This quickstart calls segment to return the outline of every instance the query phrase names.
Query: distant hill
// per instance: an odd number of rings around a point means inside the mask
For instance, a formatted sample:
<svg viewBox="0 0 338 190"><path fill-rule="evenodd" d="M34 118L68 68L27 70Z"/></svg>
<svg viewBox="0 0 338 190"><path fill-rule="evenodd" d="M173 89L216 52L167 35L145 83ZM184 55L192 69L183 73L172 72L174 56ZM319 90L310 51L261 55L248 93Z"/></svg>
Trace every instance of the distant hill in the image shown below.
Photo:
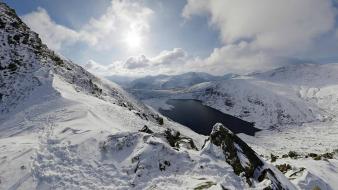
<svg viewBox="0 0 338 190"><path fill-rule="evenodd" d="M180 89L192 86L199 83L214 81L218 81L227 79L232 77L235 75L230 74L222 76L216 76L201 72L189 72L184 74L176 75L166 75L148 76L136 79L125 85L124 87L130 89L136 89L159 90Z"/></svg>

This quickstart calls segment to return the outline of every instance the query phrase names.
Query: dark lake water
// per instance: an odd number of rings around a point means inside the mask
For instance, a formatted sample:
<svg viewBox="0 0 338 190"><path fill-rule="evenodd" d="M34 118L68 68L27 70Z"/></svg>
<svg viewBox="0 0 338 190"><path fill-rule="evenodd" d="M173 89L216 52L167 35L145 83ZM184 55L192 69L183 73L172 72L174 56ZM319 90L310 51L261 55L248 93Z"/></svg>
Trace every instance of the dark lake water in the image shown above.
<svg viewBox="0 0 338 190"><path fill-rule="evenodd" d="M196 100L184 99L170 99L166 103L175 107L170 110L166 110L160 109L160 113L177 122L190 128L196 132L205 135L209 135L212 129L213 125L217 123L221 123L229 129L234 133L242 133L253 136L257 132L261 130L256 128L255 128L253 124L230 115L224 113L212 108L208 106L203 105L200 101Z"/></svg>

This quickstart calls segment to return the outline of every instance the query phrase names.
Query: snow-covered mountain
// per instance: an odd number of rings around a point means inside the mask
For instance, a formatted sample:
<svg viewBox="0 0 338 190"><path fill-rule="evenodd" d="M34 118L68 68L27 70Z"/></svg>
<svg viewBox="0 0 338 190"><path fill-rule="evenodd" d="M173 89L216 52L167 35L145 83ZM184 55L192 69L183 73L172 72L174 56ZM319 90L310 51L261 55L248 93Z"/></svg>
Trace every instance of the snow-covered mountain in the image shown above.
<svg viewBox="0 0 338 190"><path fill-rule="evenodd" d="M144 89L151 90L159 90L180 89L190 87L196 84L203 83L201 82L218 81L223 80L229 78L230 78L234 75L228 74L230 75L220 76L214 76L206 73L198 72L189 72L184 74L176 75L164 75L148 76L133 80L131 83L124 87L135 90L139 89L146 90Z"/></svg>
<svg viewBox="0 0 338 190"><path fill-rule="evenodd" d="M118 75L112 75L110 76L106 76L105 78L123 87L127 87L131 84L130 83L136 79L135 77L124 76Z"/></svg>
<svg viewBox="0 0 338 190"><path fill-rule="evenodd" d="M312 64L298 64L287 66L263 73L257 73L249 75L232 77L226 80L200 83L188 88L172 91L150 91L146 89L137 91L137 95L142 99L149 99L145 101L156 108L156 101L148 100L151 98L163 98L161 101L172 98L189 98L201 100L205 104L226 113L243 119L251 122L255 122L257 127L264 129L269 128L274 128L285 125L300 125L303 123L322 121L327 121L336 118L338 110L338 97L336 93L338 89L338 76L334 73L338 73L338 64L328 64L324 65Z"/></svg>
<svg viewBox="0 0 338 190"><path fill-rule="evenodd" d="M260 132L256 133L255 137L239 135L260 154L271 160L278 158L274 164L285 169L285 174L301 189L311 189L316 186L321 189L337 189L338 185L336 181L338 168L338 143L337 139L338 129L338 122L337 118L338 110L338 75L338 64L299 64L287 66L262 73L257 73L245 76L238 76L227 80L201 83L184 89L176 90L139 90L134 93L147 104L156 109L171 109L166 103L168 99L194 99L201 100L204 104L229 114L250 122L255 122L255 127L264 129ZM290 158L289 153L298 155Z"/></svg>
<svg viewBox="0 0 338 190"><path fill-rule="evenodd" d="M37 34L31 31L20 19L15 12L4 4L0 2L0 189L208 189L297 189L281 172L258 156L247 144L220 124L215 125L212 132L208 138L197 134L185 127L166 119L136 100L114 83L95 77L77 65L50 50L41 41Z"/></svg>
<svg viewBox="0 0 338 190"><path fill-rule="evenodd" d="M280 68L267 72L240 77L220 82L205 84L193 87L188 90L197 96L196 98L202 100L206 104L216 108L222 111L256 123L258 127L264 128L281 126L286 125L299 125L305 123L330 120L336 118L338 109L337 102L338 78L336 74L338 71L338 64L329 64L325 65L311 64L299 64Z"/></svg>

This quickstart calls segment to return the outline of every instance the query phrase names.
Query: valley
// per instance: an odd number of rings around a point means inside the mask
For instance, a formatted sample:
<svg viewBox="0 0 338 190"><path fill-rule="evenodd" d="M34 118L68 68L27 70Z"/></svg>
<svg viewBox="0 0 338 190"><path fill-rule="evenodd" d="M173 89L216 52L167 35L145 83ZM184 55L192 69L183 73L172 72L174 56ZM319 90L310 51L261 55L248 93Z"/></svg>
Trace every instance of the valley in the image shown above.
<svg viewBox="0 0 338 190"><path fill-rule="evenodd" d="M199 101L186 99L176 99L174 100L169 100L165 103L172 107L169 109L159 109L159 112L165 116L181 124L190 128L197 133L201 134L206 135L210 134L212 128L207 126L213 126L217 123L221 123L224 125L234 133L243 133L248 135L253 136L260 130L255 128L252 123L247 122L223 113L219 111L204 105Z"/></svg>
<svg viewBox="0 0 338 190"><path fill-rule="evenodd" d="M337 185L333 179L338 171L337 159L314 161L308 154L318 154L332 153L337 156L338 144L336 138L338 133L337 110L338 112L337 102L338 98L335 90L338 86L338 80L335 74L338 70L337 64L322 65L306 64L301 64L281 68L262 73L257 73L244 76L236 76L220 81L206 81L195 85L191 87L168 89L149 88L145 89L126 89L131 93L156 110L163 111L171 110L175 111L175 106L171 105L170 101L184 99L188 102L192 99L200 101L204 106L209 106L222 112L253 123L255 127L261 129L253 137L244 133L238 135L244 140L259 154L271 161L271 155L278 155L277 164L287 163L293 167L294 172L299 168L306 168L306 173L300 172L305 176L312 176L325 187L329 186L333 188ZM300 155L297 159L285 157L291 150ZM186 115L193 115L194 110Z"/></svg>

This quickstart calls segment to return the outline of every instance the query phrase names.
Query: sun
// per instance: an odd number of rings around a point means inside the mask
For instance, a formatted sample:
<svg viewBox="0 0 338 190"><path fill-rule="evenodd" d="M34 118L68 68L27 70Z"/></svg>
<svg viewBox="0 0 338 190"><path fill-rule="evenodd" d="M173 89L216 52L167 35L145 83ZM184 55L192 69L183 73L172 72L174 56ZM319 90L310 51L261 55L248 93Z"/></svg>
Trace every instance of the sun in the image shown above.
<svg viewBox="0 0 338 190"><path fill-rule="evenodd" d="M130 31L126 34L125 41L129 48L135 49L140 47L142 42L142 38L140 34L134 31Z"/></svg>

